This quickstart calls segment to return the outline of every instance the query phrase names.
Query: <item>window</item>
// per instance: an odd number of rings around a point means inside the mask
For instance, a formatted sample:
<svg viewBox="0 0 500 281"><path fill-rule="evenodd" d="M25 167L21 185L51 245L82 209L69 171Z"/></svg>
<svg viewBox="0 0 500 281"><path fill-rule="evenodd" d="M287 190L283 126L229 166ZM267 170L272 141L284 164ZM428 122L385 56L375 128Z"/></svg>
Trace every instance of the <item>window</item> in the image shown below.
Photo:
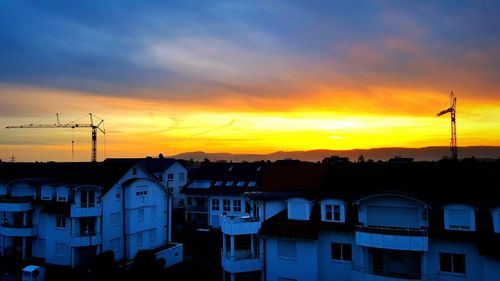
<svg viewBox="0 0 500 281"><path fill-rule="evenodd" d="M248 183L248 186L251 187L255 187L256 186L256 182L254 181L252 181Z"/></svg>
<svg viewBox="0 0 500 281"><path fill-rule="evenodd" d="M56 219L56 227L58 228L65 229L66 227L66 217L61 216L57 216Z"/></svg>
<svg viewBox="0 0 500 281"><path fill-rule="evenodd" d="M136 239L136 244L137 248L142 248L143 244L143 233L138 233Z"/></svg>
<svg viewBox="0 0 500 281"><path fill-rule="evenodd" d="M65 244L63 243L57 243L56 242L55 247L56 256L60 256L58 257L64 256L65 252Z"/></svg>
<svg viewBox="0 0 500 281"><path fill-rule="evenodd" d="M278 240L277 244L278 246L278 256L279 258L292 259L296 259L297 255L296 243L295 241L287 240Z"/></svg>
<svg viewBox="0 0 500 281"><path fill-rule="evenodd" d="M322 220L324 221L337 222L344 222L345 219L343 214L344 210L344 208L342 204L341 203L327 202L322 206ZM333 200L328 200L331 201Z"/></svg>
<svg viewBox="0 0 500 281"><path fill-rule="evenodd" d="M474 231L475 229L475 213L473 207L458 205L453 206L448 206L444 211L445 229L455 230Z"/></svg>
<svg viewBox="0 0 500 281"><path fill-rule="evenodd" d="M157 177L159 182L162 182L163 180L163 174L158 174L158 176Z"/></svg>
<svg viewBox="0 0 500 281"><path fill-rule="evenodd" d="M216 181L214 185L217 186L221 186L222 185L222 181Z"/></svg>
<svg viewBox="0 0 500 281"><path fill-rule="evenodd" d="M240 181L238 182L237 183L237 187L242 187L246 184L245 183L244 181Z"/></svg>
<svg viewBox="0 0 500 281"><path fill-rule="evenodd" d="M220 203L219 199L212 199L212 210L215 211L219 211L220 209Z"/></svg>
<svg viewBox="0 0 500 281"><path fill-rule="evenodd" d="M352 249L351 244L337 243L331 243L331 254L332 260L352 261Z"/></svg>
<svg viewBox="0 0 500 281"><path fill-rule="evenodd" d="M226 186L229 187L233 185L233 181L228 181L227 183L226 181Z"/></svg>
<svg viewBox="0 0 500 281"><path fill-rule="evenodd" d="M185 173L179 173L178 176L178 180L181 182L185 181Z"/></svg>
<svg viewBox="0 0 500 281"><path fill-rule="evenodd" d="M150 242L152 242L156 241L156 229L152 229L150 230L149 231L149 238Z"/></svg>
<svg viewBox="0 0 500 281"><path fill-rule="evenodd" d="M223 211L225 212L229 212L230 210L230 200L226 199L223 199Z"/></svg>
<svg viewBox="0 0 500 281"><path fill-rule="evenodd" d="M463 254L441 253L440 254L440 271L443 272L447 272L460 273L465 274L466 270L465 259L465 255Z"/></svg>
<svg viewBox="0 0 500 281"><path fill-rule="evenodd" d="M120 199L120 194L118 191L115 195L115 199Z"/></svg>
<svg viewBox="0 0 500 281"><path fill-rule="evenodd" d="M241 212L241 200L233 200L233 211L236 212Z"/></svg>
<svg viewBox="0 0 500 281"><path fill-rule="evenodd" d="M174 174L173 173L169 173L167 176L168 180L174 180Z"/></svg>
<svg viewBox="0 0 500 281"><path fill-rule="evenodd" d="M137 175L137 168L134 167L132 170L132 174L133 176Z"/></svg>
<svg viewBox="0 0 500 281"><path fill-rule="evenodd" d="M144 209L142 208L137 210L137 214L138 222L140 222L144 221Z"/></svg>
<svg viewBox="0 0 500 281"><path fill-rule="evenodd" d="M140 186L138 187L137 187L136 191L136 195L137 197L146 196L148 195L148 191L146 186Z"/></svg>
<svg viewBox="0 0 500 281"><path fill-rule="evenodd" d="M80 199L81 207L85 208L90 207L95 207L95 192L92 190L82 190L80 193Z"/></svg>
<svg viewBox="0 0 500 281"><path fill-rule="evenodd" d="M191 206L192 204L192 197L188 196L187 198L186 196L186 204L187 206Z"/></svg>
<svg viewBox="0 0 500 281"><path fill-rule="evenodd" d="M80 225L80 235L83 236L89 236L94 234L95 232L95 217L83 217L79 219Z"/></svg>

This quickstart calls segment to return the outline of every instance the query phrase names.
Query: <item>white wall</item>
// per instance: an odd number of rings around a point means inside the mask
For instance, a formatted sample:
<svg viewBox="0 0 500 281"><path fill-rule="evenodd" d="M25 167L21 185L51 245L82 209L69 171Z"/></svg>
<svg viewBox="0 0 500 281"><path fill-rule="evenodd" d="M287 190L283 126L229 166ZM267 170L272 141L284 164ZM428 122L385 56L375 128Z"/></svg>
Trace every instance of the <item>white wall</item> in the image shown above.
<svg viewBox="0 0 500 281"><path fill-rule="evenodd" d="M266 220L280 212L286 209L287 206L285 201L281 200L270 200L268 201L264 201L264 210L261 206L260 209L261 214L260 217L264 217L265 221Z"/></svg>
<svg viewBox="0 0 500 281"><path fill-rule="evenodd" d="M361 253L360 248L355 245L354 233L344 233L329 231L325 231L320 233L320 236L318 242L318 280L325 281L330 280L333 275L336 281L351 281L351 274L352 262L344 261L332 260L331 253L331 243L338 243L351 244L352 248L352 259L355 261L361 259Z"/></svg>
<svg viewBox="0 0 500 281"><path fill-rule="evenodd" d="M181 207L181 201L183 200L185 205L185 195L180 193L181 188L186 185L188 176L188 172L186 168L176 161L175 163L170 166L163 174L163 180L167 186L168 182L168 174L173 174L174 178L172 183L173 199L173 208L177 208ZM184 178L180 180L180 173L184 174Z"/></svg>
<svg viewBox="0 0 500 281"><path fill-rule="evenodd" d="M295 259L290 259L280 258L278 255L278 239L269 237L266 237L265 245L266 265L266 269L267 281L277 281L279 277L296 279L298 281L313 281L318 280L318 252L317 241L295 240L297 249L297 254Z"/></svg>

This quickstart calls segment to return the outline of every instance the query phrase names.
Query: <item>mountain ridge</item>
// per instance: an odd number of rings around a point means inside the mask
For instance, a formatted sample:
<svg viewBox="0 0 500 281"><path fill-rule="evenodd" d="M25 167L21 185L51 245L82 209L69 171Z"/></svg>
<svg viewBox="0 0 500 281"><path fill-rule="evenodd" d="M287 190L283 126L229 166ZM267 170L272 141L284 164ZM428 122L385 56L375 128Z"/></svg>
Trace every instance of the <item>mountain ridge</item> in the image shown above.
<svg viewBox="0 0 500 281"><path fill-rule="evenodd" d="M436 161L450 156L450 151L448 146L428 146L417 148L393 147L362 149L340 150L319 149L300 151L279 151L263 154L239 153L229 153L225 152L215 153L209 153L201 151L187 152L169 156L175 158L189 160L202 161L205 159L212 161L229 161L240 162L245 161L249 162L267 160L274 161L288 158L314 162L319 161L326 157L336 155L344 157L348 157L351 161L356 161L361 154L365 160L371 159L376 161L381 160L387 160L395 156L408 157L413 158L418 161ZM458 148L459 158L469 158L474 157L479 159L482 158L495 159L500 158L500 146L468 146Z"/></svg>

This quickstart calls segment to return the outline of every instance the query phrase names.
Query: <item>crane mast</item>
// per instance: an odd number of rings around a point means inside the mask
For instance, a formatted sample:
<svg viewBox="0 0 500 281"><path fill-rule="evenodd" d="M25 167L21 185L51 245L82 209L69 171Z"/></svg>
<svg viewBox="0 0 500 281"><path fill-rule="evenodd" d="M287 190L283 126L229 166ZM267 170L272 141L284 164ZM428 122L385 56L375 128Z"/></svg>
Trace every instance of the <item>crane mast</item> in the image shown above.
<svg viewBox="0 0 500 281"><path fill-rule="evenodd" d="M105 134L104 124L104 120L96 116L89 112L89 123L78 123L74 121L67 123L60 123L59 116L56 112L56 123L52 124L37 124L33 123L24 125L16 126L7 126L6 129L15 129L38 128L69 128L73 129L78 128L91 128L92 134L91 140L92 140L91 162L96 162L97 158L97 132L99 131ZM94 119L98 119L98 122L94 123Z"/></svg>
<svg viewBox="0 0 500 281"><path fill-rule="evenodd" d="M450 107L438 113L437 116L441 116L445 114L450 113L451 121L451 135L450 148L452 156L452 160L456 161L458 158L457 146L456 125L456 98L454 95L453 91L451 91L450 96Z"/></svg>

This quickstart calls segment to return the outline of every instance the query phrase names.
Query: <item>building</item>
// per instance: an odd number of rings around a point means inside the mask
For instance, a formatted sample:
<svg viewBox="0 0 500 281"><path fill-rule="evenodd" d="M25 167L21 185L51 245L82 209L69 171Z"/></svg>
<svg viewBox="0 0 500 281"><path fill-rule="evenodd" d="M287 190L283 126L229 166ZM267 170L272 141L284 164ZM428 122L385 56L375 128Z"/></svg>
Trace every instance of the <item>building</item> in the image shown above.
<svg viewBox="0 0 500 281"><path fill-rule="evenodd" d="M500 274L500 193L497 187L500 164L496 163L402 163L314 164L275 163L267 168L258 191L244 194L258 208L258 212L251 212L252 217L241 220L236 224L228 224L223 217L222 226L224 245L221 261L225 280L254 280L260 270L262 280L272 281L315 280L375 281L418 280L496 280ZM250 234L246 249L237 239Z"/></svg>
<svg viewBox="0 0 500 281"><path fill-rule="evenodd" d="M242 195L246 192L258 190L261 176L264 171L267 164L265 162L247 163L203 162L197 170L190 175L190 180L186 187L181 191L186 197L186 208L185 210L186 222L190 225L197 227L220 228L222 218L240 217L250 216L251 207L249 201Z"/></svg>
<svg viewBox="0 0 500 281"><path fill-rule="evenodd" d="M72 266L88 265L93 257L104 251L114 251L116 261L131 260L140 249L156 249L168 245L171 236L169 222L171 214L168 206L171 199L169 193L158 180L156 176L152 174L138 161L105 161L100 163L0 163L0 221L0 254L24 260L34 259L51 264Z"/></svg>

